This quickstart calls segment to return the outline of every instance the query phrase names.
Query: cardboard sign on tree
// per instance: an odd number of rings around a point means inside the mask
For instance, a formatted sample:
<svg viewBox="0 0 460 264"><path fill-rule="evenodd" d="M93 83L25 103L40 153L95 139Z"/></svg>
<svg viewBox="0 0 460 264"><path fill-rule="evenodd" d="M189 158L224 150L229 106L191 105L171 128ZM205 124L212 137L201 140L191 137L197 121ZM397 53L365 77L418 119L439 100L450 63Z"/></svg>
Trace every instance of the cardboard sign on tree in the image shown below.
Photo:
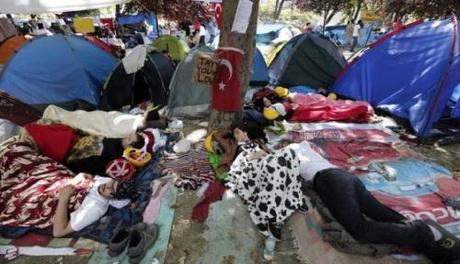
<svg viewBox="0 0 460 264"><path fill-rule="evenodd" d="M194 82L206 84L211 86L214 80L217 67L217 62L214 57L208 54L203 53L199 53L197 57L196 63L194 69L192 77L192 79Z"/></svg>

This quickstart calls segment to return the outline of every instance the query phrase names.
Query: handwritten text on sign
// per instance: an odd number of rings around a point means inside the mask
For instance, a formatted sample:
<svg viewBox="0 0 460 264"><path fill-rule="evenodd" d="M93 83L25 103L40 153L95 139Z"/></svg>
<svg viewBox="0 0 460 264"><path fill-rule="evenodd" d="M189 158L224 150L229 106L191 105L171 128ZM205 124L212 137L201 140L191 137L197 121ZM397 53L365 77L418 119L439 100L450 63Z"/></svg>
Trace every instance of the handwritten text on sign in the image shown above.
<svg viewBox="0 0 460 264"><path fill-rule="evenodd" d="M217 66L217 63L211 55L205 54L199 54L197 58L196 63L193 74L193 81L196 82L211 85L214 79Z"/></svg>

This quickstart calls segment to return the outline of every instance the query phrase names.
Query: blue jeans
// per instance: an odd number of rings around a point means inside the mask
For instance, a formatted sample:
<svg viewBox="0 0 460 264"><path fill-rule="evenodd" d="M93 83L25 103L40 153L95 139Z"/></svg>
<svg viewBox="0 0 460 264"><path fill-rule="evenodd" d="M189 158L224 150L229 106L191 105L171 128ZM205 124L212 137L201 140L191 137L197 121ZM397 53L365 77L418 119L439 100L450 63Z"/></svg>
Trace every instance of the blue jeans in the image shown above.
<svg viewBox="0 0 460 264"><path fill-rule="evenodd" d="M352 43L350 51L353 52L358 43L358 37L353 37L352 39Z"/></svg>

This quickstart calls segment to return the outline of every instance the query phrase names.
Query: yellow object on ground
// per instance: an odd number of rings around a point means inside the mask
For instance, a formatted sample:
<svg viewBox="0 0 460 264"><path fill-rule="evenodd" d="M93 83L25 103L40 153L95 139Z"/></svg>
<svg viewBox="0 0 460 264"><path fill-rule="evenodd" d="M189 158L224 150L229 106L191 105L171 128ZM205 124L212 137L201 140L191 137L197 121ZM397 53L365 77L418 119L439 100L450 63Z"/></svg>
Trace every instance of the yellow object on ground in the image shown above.
<svg viewBox="0 0 460 264"><path fill-rule="evenodd" d="M128 160L131 164L137 167L143 167L148 164L151 159L151 154L147 152L142 151L138 149L130 147L129 147L125 149L123 153L123 157Z"/></svg>
<svg viewBox="0 0 460 264"><path fill-rule="evenodd" d="M285 97L289 94L289 90L286 88L279 86L278 86L274 89L274 93L279 97Z"/></svg>
<svg viewBox="0 0 460 264"><path fill-rule="evenodd" d="M212 138L213 134L217 131L212 131L206 138L204 142L204 145L207 151L211 153L214 153L214 150L212 146Z"/></svg>
<svg viewBox="0 0 460 264"><path fill-rule="evenodd" d="M337 95L334 93L328 93L330 94L326 97L332 100L337 100Z"/></svg>
<svg viewBox="0 0 460 264"><path fill-rule="evenodd" d="M268 120L274 120L278 118L279 116L279 114L274 108L270 107L265 107L263 111L263 116Z"/></svg>

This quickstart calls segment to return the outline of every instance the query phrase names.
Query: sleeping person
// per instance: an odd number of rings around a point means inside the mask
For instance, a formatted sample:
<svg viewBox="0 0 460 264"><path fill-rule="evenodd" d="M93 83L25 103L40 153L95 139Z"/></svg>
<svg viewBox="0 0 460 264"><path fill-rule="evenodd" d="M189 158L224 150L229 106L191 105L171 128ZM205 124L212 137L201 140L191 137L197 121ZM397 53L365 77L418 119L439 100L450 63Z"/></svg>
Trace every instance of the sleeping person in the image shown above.
<svg viewBox="0 0 460 264"><path fill-rule="evenodd" d="M248 135L249 131L254 135L254 128L250 129L243 125L237 124L232 127L232 133L238 144L237 155L232 164L226 178L227 185L247 203L251 218L260 232L267 236L271 236L277 239L281 237L280 227L293 212L299 209L305 209L304 199L302 198L301 183L299 173L299 161L294 151L287 149L280 150L271 153L255 142L256 138L250 139Z"/></svg>
<svg viewBox="0 0 460 264"><path fill-rule="evenodd" d="M30 227L36 229L47 229L52 227L54 236L64 236L80 230L96 221L105 214L109 206L122 207L128 204L129 200L137 198L137 192L130 182L117 182L110 178L80 174L76 176L64 166L50 158L40 154L33 148L31 144L25 141L20 142L16 141L3 144L0 149L0 225L10 227Z"/></svg>
<svg viewBox="0 0 460 264"><path fill-rule="evenodd" d="M362 243L391 244L401 246L410 246L436 263L457 263L460 259L460 240L452 234L431 220L422 220L411 221L395 211L385 206L375 199L358 177L351 173L338 168L316 152L308 142L293 144L287 140L282 140L278 147L286 146L285 150L294 151L300 162L300 174L304 180L313 182L313 188L332 215L355 240Z"/></svg>
<svg viewBox="0 0 460 264"><path fill-rule="evenodd" d="M142 114L128 114L116 111L112 111L108 112L104 111L83 111L85 110L68 111L62 108L50 104L44 111L42 118L46 120L52 120L53 122L63 124L82 131L91 135L101 136L107 138L124 138L135 132L148 128L158 128L162 129L166 127L168 123L166 118L159 115L159 113L155 110L146 111Z"/></svg>
<svg viewBox="0 0 460 264"><path fill-rule="evenodd" d="M59 199L56 211L54 216L53 231L53 236L58 237L65 236L75 231L79 231L95 222L105 214L110 206L120 208L127 206L131 200L137 199L137 194L133 181L128 181L120 182L107 177L93 176L89 174L80 173L72 180L83 181L88 181L91 186L80 206L69 215L69 202L76 189L77 184L68 184L59 190Z"/></svg>

